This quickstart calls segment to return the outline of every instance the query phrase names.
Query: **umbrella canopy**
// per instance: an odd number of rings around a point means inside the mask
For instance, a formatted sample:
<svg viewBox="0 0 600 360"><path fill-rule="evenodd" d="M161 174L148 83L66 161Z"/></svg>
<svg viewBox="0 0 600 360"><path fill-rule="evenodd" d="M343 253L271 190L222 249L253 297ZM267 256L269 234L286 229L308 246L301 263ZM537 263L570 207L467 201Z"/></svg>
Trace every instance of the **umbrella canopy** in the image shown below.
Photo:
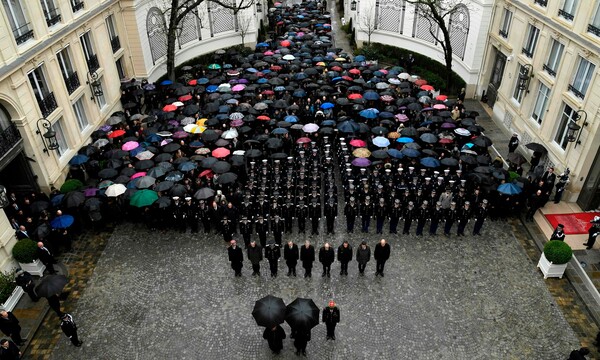
<svg viewBox="0 0 600 360"><path fill-rule="evenodd" d="M142 207L152 205L158 198L157 192L148 189L144 189L136 192L132 195L130 201L130 205L136 207Z"/></svg>
<svg viewBox="0 0 600 360"><path fill-rule="evenodd" d="M50 223L53 229L64 229L69 227L74 223L74 219L73 216L69 215L62 215L53 219Z"/></svg>
<svg viewBox="0 0 600 360"><path fill-rule="evenodd" d="M365 158L356 158L350 163L353 165L359 167L367 167L371 165L371 161L369 159Z"/></svg>
<svg viewBox="0 0 600 360"><path fill-rule="evenodd" d="M257 323L257 325L271 328L284 322L286 315L286 307L282 299L268 294L267 296L256 301L252 314Z"/></svg>
<svg viewBox="0 0 600 360"><path fill-rule="evenodd" d="M440 161L432 157L424 157L426 158L422 158L420 162L423 166L432 168L439 167L440 165Z"/></svg>
<svg viewBox="0 0 600 360"><path fill-rule="evenodd" d="M68 282L68 279L63 275L46 275L41 279L40 283L36 286L35 291L38 296L43 297L48 297L60 294L65 286Z"/></svg>
<svg viewBox="0 0 600 360"><path fill-rule="evenodd" d="M212 156L216 158L223 158L229 155L230 154L230 150L222 147L220 148L218 148L212 151Z"/></svg>
<svg viewBox="0 0 600 360"><path fill-rule="evenodd" d="M77 207L84 203L85 199L85 197L83 193L76 191L66 193L62 200L62 204L66 207L69 208Z"/></svg>
<svg viewBox="0 0 600 360"><path fill-rule="evenodd" d="M193 196L196 199L200 200L204 200L214 196L215 195L215 191L213 189L206 187L205 187L196 191Z"/></svg>
<svg viewBox="0 0 600 360"><path fill-rule="evenodd" d="M526 162L526 160L521 154L514 152L509 154L508 153L507 160L510 162L518 165L522 164Z"/></svg>
<svg viewBox="0 0 600 360"><path fill-rule="evenodd" d="M390 145L390 141L387 138L380 136L373 138L373 144L379 147L386 147Z"/></svg>
<svg viewBox="0 0 600 360"><path fill-rule="evenodd" d="M371 152L366 148L358 148L354 150L352 154L357 158L367 158L371 156Z"/></svg>
<svg viewBox="0 0 600 360"><path fill-rule="evenodd" d="M73 191L80 190L84 185L80 180L76 179L70 179L65 181L65 183L61 186L60 191L63 193L67 193Z"/></svg>
<svg viewBox="0 0 600 360"><path fill-rule="evenodd" d="M319 324L319 309L312 299L301 298L297 298L286 307L285 321L293 328L296 329L310 330L315 326Z"/></svg>
<svg viewBox="0 0 600 360"><path fill-rule="evenodd" d="M544 154L548 152L546 148L542 145L538 143L533 142L526 145L524 146L536 152L540 152L540 153Z"/></svg>
<svg viewBox="0 0 600 360"><path fill-rule="evenodd" d="M231 172L227 172L219 176L217 182L220 184L227 184L235 182L237 180L237 176L236 174Z"/></svg>
<svg viewBox="0 0 600 360"><path fill-rule="evenodd" d="M503 194L509 195L513 195L520 194L523 190L518 186L512 183L506 183L499 186L498 185L497 191Z"/></svg>
<svg viewBox="0 0 600 360"><path fill-rule="evenodd" d="M127 189L125 185L121 184L115 184L111 185L106 189L105 194L108 197L116 197L122 195Z"/></svg>

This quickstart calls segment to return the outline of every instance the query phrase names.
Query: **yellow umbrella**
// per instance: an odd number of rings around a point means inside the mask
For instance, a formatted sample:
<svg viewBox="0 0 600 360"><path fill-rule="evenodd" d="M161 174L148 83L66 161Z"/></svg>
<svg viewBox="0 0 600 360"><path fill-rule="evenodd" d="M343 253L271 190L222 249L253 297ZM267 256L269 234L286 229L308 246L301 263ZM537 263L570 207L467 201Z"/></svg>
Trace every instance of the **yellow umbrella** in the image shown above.
<svg viewBox="0 0 600 360"><path fill-rule="evenodd" d="M185 131L189 133L196 134L202 133L206 129L204 126L200 126L195 124L187 124L189 125L185 125L184 130Z"/></svg>
<svg viewBox="0 0 600 360"><path fill-rule="evenodd" d="M391 139L396 139L402 136L399 133L394 131L395 132L392 132L388 133L387 137Z"/></svg>
<svg viewBox="0 0 600 360"><path fill-rule="evenodd" d="M196 125L203 126L205 126L205 122L209 119L205 118L202 118L196 121Z"/></svg>
<svg viewBox="0 0 600 360"><path fill-rule="evenodd" d="M353 155L358 158L367 158L371 156L371 152L366 148L358 148L353 151Z"/></svg>

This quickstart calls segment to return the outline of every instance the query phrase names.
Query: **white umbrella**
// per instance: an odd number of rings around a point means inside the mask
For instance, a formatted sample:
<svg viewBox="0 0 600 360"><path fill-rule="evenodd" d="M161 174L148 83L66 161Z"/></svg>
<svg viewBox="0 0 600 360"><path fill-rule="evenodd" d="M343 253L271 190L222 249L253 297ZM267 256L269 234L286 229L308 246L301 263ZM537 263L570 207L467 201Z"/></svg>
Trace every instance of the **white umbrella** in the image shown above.
<svg viewBox="0 0 600 360"><path fill-rule="evenodd" d="M178 107L181 107L185 105L183 103L179 101L176 101L171 104L174 105Z"/></svg>
<svg viewBox="0 0 600 360"><path fill-rule="evenodd" d="M285 55L283 56L283 60L285 60L290 61L295 60L295 56L290 54Z"/></svg>
<svg viewBox="0 0 600 360"><path fill-rule="evenodd" d="M404 73L400 73L398 76L399 80L400 79L406 80L410 78L410 74L405 72Z"/></svg>
<svg viewBox="0 0 600 360"><path fill-rule="evenodd" d="M184 126L183 130L189 133L195 134L202 133L205 129L205 127L194 124L189 124Z"/></svg>
<svg viewBox="0 0 600 360"><path fill-rule="evenodd" d="M127 189L125 185L117 183L118 184L113 184L108 187L105 192L106 197L116 197L125 193Z"/></svg>
<svg viewBox="0 0 600 360"><path fill-rule="evenodd" d="M220 136L224 139L233 139L238 137L238 133L236 129L234 128L222 132L224 133Z"/></svg>
<svg viewBox="0 0 600 360"><path fill-rule="evenodd" d="M103 139L99 139L94 142L93 146L100 148L103 147L109 143L109 140L107 139L101 138Z"/></svg>

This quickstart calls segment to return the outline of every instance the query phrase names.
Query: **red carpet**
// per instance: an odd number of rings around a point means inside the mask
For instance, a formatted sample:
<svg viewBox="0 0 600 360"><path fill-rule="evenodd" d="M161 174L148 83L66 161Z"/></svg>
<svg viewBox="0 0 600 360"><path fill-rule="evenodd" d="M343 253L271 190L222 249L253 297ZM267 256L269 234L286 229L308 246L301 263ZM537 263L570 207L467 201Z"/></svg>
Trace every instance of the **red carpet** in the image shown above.
<svg viewBox="0 0 600 360"><path fill-rule="evenodd" d="M565 226L564 233L568 235L571 234L587 234L590 226L590 221L596 216L600 216L600 213L594 212L587 213L580 213L558 214L546 214L545 216L554 228L560 223Z"/></svg>

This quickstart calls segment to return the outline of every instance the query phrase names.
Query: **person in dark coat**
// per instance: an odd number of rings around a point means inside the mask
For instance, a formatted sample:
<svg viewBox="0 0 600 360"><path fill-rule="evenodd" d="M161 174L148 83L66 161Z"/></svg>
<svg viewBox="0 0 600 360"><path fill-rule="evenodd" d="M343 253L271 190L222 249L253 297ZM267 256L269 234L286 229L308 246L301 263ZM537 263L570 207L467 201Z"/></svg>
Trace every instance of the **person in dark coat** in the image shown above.
<svg viewBox="0 0 600 360"><path fill-rule="evenodd" d="M311 272L313 264L315 260L315 248L311 245L309 240L305 240L305 245L301 247L300 252L300 260L305 271L304 277L311 277Z"/></svg>
<svg viewBox="0 0 600 360"><path fill-rule="evenodd" d="M559 223L551 235L550 240L555 240L564 241L565 237L564 229L564 225Z"/></svg>
<svg viewBox="0 0 600 360"><path fill-rule="evenodd" d="M245 247L248 248L249 245L251 241L252 229L252 225L251 221L249 221L246 215L243 215L239 225L240 233L242 235L244 242Z"/></svg>
<svg viewBox="0 0 600 360"><path fill-rule="evenodd" d="M3 310L0 313L0 329L6 336L10 336L13 341L18 345L21 346L24 344L24 340L22 338L20 333L21 331L21 326L19 325L19 321L12 312L7 311Z"/></svg>
<svg viewBox="0 0 600 360"><path fill-rule="evenodd" d="M241 277L241 272L243 265L243 254L241 248L238 247L236 240L231 240L228 249L228 256L231 263L231 267L235 272L235 277Z"/></svg>
<svg viewBox="0 0 600 360"><path fill-rule="evenodd" d="M361 229L363 233L368 233L369 231L370 224L373 213L374 208L372 203L370 201L370 197L371 196L367 195L363 203L360 208L361 222L362 224Z"/></svg>
<svg viewBox="0 0 600 360"><path fill-rule="evenodd" d="M267 222L265 221L263 216L259 216L257 221L255 225L255 229L259 237L261 247L265 247L266 245L267 239L267 235L269 231L269 227Z"/></svg>
<svg viewBox="0 0 600 360"><path fill-rule="evenodd" d="M437 201L435 209L432 210L430 214L431 220L429 230L429 234L432 235L437 235L437 231L439 224L439 223L444 221L445 212L442 206L441 202Z"/></svg>
<svg viewBox="0 0 600 360"><path fill-rule="evenodd" d="M19 360L22 354L17 345L13 342L7 339L2 339L0 342L0 360Z"/></svg>
<svg viewBox="0 0 600 360"><path fill-rule="evenodd" d="M74 346L79 347L84 343L78 338L77 330L77 326L71 314L65 313L61 318L60 326L63 332L70 340Z"/></svg>
<svg viewBox="0 0 600 360"><path fill-rule="evenodd" d="M300 355L301 352L303 354L302 355L306 356L306 348L307 344L311 339L311 333L309 329L296 329L295 333L294 344L294 345L296 349L296 355Z"/></svg>
<svg viewBox="0 0 600 360"><path fill-rule="evenodd" d="M335 259L335 253L328 242L326 242L319 252L319 262L321 262L323 268L322 277L326 276L330 277L330 273L331 265Z"/></svg>
<svg viewBox="0 0 600 360"><path fill-rule="evenodd" d="M54 257L47 247L45 246L43 242L41 242L41 241L37 243L38 248L37 252L39 260L45 265L47 269L50 274L56 274L56 270L54 269L53 264L56 264L56 261Z"/></svg>
<svg viewBox="0 0 600 360"><path fill-rule="evenodd" d="M458 213L456 209L456 203L453 201L450 206L450 208L446 209L444 217L445 224L444 227L444 235L448 237L450 234L452 227L458 216Z"/></svg>
<svg viewBox="0 0 600 360"><path fill-rule="evenodd" d="M336 325L340 322L340 312L333 300L330 300L328 306L329 307L325 307L322 312L322 322L326 324L327 332L327 340L331 339L335 341L335 329Z"/></svg>
<svg viewBox="0 0 600 360"><path fill-rule="evenodd" d="M330 198L325 206L326 230L326 234L334 234L334 225L338 212L337 204L335 202L333 198Z"/></svg>
<svg viewBox="0 0 600 360"><path fill-rule="evenodd" d="M348 202L345 206L344 210L344 214L346 218L347 233L353 233L354 226L356 218L359 212L359 208L357 204L355 203L355 199L354 197L350 197Z"/></svg>
<svg viewBox="0 0 600 360"><path fill-rule="evenodd" d="M234 231L232 227L232 222L227 215L224 215L221 221L220 222L220 227L223 238L224 241L228 242L232 240Z"/></svg>
<svg viewBox="0 0 600 360"><path fill-rule="evenodd" d="M416 234L418 236L422 236L423 232L423 230L427 221L430 217L430 211L428 207L428 201L424 200L420 208L416 210L416 216L415 216L417 221Z"/></svg>
<svg viewBox="0 0 600 360"><path fill-rule="evenodd" d="M283 329L279 324L271 328L266 328L263 334L263 338L267 340L270 348L274 354L279 354L283 348L283 341L286 337L285 331Z"/></svg>
<svg viewBox="0 0 600 360"><path fill-rule="evenodd" d="M577 350L573 350L570 354L568 360L586 360L586 356L590 354L590 353L589 349L585 347L581 347L581 348Z"/></svg>
<svg viewBox="0 0 600 360"><path fill-rule="evenodd" d="M508 146L509 153L512 153L517 149L519 145L519 141L518 134L514 133L513 134L509 141Z"/></svg>
<svg viewBox="0 0 600 360"><path fill-rule="evenodd" d="M270 240L264 252L264 257L268 260L270 267L271 277L277 277L278 269L278 261L281 255L280 247L272 240Z"/></svg>
<svg viewBox="0 0 600 360"><path fill-rule="evenodd" d="M473 235L481 235L481 229L486 218L487 218L488 214L488 201L489 200L485 199L483 201L475 211L474 214L475 221L473 231Z"/></svg>
<svg viewBox="0 0 600 360"><path fill-rule="evenodd" d="M542 192L542 190L537 190L528 200L529 209L527 213L526 212L526 216L525 220L530 222L533 221L533 217L539 208L542 207L546 200Z"/></svg>
<svg viewBox="0 0 600 360"><path fill-rule="evenodd" d="M338 248L337 255L339 263L340 261L341 266L340 275L348 275L348 263L352 260L353 252L352 248L349 243L348 241L344 241Z"/></svg>
<svg viewBox="0 0 600 360"><path fill-rule="evenodd" d="M28 272L21 270L23 269L17 269L15 281L18 286L19 286L28 294L32 301L36 302L40 299L35 292L33 279L32 275Z"/></svg>
<svg viewBox="0 0 600 360"><path fill-rule="evenodd" d="M271 230L273 234L275 241L275 243L279 246L281 246L284 229L285 226L283 221L281 221L279 215L275 215L273 220L271 223Z"/></svg>
<svg viewBox="0 0 600 360"><path fill-rule="evenodd" d="M377 263L376 268L376 276L381 275L379 276L384 276L383 270L384 272L385 262L389 259L390 253L390 246L385 239L381 239L379 243L375 247L374 253L374 257Z"/></svg>
<svg viewBox="0 0 600 360"><path fill-rule="evenodd" d="M464 236L464 230L467 224L470 220L471 215L470 202L466 201L463 206L458 212L457 220L458 220L457 232L457 236Z"/></svg>
<svg viewBox="0 0 600 360"><path fill-rule="evenodd" d="M294 242L290 240L284 248L284 257L288 270L287 276L292 276L290 275L296 276L296 267L299 257L299 251L298 247Z"/></svg>
<svg viewBox="0 0 600 360"><path fill-rule="evenodd" d="M51 309L55 311L55 312L59 318L64 314L61 310L60 299L58 294L54 294L46 298Z"/></svg>
<svg viewBox="0 0 600 360"><path fill-rule="evenodd" d="M253 273L251 274L254 276L260 276L260 263L263 259L263 254L261 246L257 244L255 240L252 240L247 247L247 257L250 262L252 266Z"/></svg>
<svg viewBox="0 0 600 360"><path fill-rule="evenodd" d="M366 267L367 262L369 262L371 257L371 252L370 248L367 244L366 241L362 241L360 246L357 248L356 255L356 259L358 263L359 274L364 276L364 272Z"/></svg>
<svg viewBox="0 0 600 360"><path fill-rule="evenodd" d="M403 208L402 210L401 204L399 199L395 199L394 201L394 205L391 207L389 215L390 220L389 221L389 230L390 234L397 234L397 228L399 221L399 220L402 216Z"/></svg>
<svg viewBox="0 0 600 360"><path fill-rule="evenodd" d="M592 249L596 241L597 236L600 235L600 217L596 216L591 222L592 224L588 230L588 238L587 242L582 245L585 245L587 249Z"/></svg>

